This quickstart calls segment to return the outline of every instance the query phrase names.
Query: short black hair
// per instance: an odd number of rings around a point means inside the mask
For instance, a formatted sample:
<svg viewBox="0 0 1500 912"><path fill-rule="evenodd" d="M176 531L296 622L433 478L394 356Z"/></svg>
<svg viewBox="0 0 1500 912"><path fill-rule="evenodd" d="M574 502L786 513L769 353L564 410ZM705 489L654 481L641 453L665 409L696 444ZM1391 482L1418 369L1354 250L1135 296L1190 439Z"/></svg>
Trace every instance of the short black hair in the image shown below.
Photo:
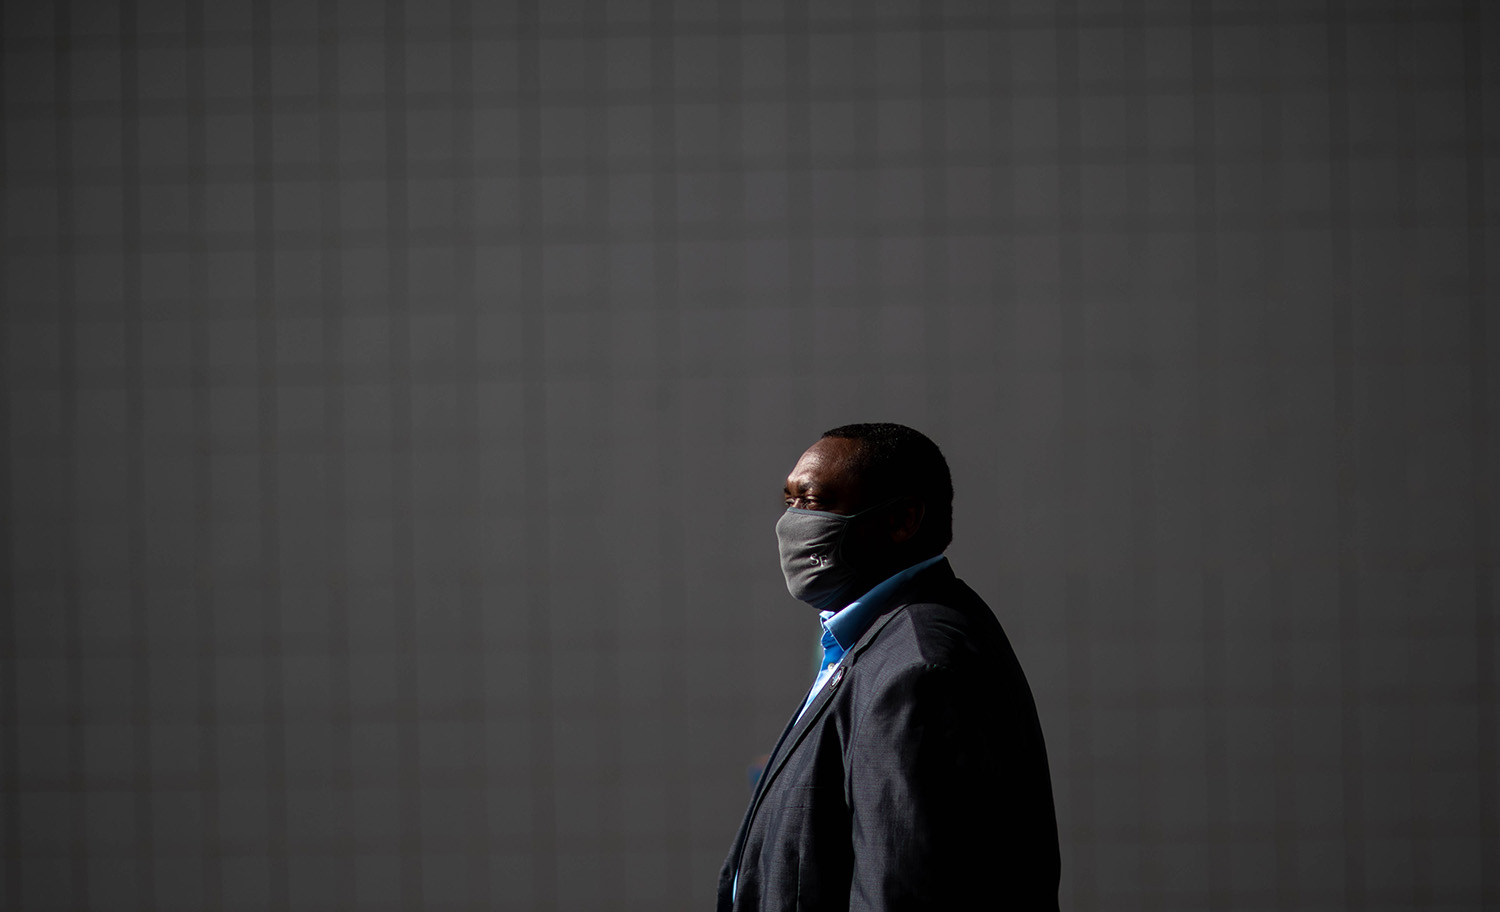
<svg viewBox="0 0 1500 912"><path fill-rule="evenodd" d="M941 450L930 438L910 427L893 423L859 423L840 426L824 432L822 437L857 440L860 444L854 459L854 469L881 496L911 495L925 503L925 513L922 525L912 542L925 552L934 556L944 551L952 539L952 511L953 489L950 470Z"/></svg>

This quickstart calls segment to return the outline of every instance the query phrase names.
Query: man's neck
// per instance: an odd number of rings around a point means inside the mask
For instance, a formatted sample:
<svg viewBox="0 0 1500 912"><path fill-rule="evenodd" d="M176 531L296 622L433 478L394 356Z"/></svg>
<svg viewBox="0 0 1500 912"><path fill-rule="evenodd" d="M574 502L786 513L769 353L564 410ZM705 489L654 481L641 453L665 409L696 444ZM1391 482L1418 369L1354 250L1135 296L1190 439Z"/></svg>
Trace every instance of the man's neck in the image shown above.
<svg viewBox="0 0 1500 912"><path fill-rule="evenodd" d="M903 551L892 555L890 560L883 561L878 569L873 569L856 577L856 584L850 587L850 591L859 593L848 602L856 601L876 586L893 576L919 563L938 555Z"/></svg>

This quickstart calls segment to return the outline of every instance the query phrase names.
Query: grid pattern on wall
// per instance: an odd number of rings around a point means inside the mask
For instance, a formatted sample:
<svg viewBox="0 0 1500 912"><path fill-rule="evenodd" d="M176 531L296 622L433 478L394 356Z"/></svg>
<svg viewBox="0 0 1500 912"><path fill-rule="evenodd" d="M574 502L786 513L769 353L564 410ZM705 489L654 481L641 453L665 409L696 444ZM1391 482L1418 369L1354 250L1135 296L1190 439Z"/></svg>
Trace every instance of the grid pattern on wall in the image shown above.
<svg viewBox="0 0 1500 912"><path fill-rule="evenodd" d="M526 2L38 0L3 7L4 217L0 675L0 907L19 909L704 909L746 798L744 766L769 745L809 681L816 629L780 586L771 534L781 475L820 430L853 420L900 420L928 431L949 453L958 490L954 565L995 607L1027 667L1048 737L1063 845L1063 906L1079 910L1476 908L1499 904L1500 775L1495 504L1500 371L1495 371L1500 14L1483 2L1093 0L981 2Z"/></svg>

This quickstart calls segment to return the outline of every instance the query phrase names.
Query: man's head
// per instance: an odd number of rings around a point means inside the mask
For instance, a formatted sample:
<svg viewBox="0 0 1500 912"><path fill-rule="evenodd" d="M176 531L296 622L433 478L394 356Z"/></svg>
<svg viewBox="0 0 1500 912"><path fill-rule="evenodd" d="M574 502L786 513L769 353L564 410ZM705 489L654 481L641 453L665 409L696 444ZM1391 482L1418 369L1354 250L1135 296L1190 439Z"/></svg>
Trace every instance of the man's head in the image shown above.
<svg viewBox="0 0 1500 912"><path fill-rule="evenodd" d="M813 575L829 581L836 575L849 575L850 581L839 589L839 596L856 596L896 571L942 552L951 540L952 482L946 462L936 444L919 432L899 424L850 424L829 430L803 454L786 480L785 497L790 512L777 527L789 586L801 598L825 608L820 598L809 599L798 593ZM822 513L850 519L830 522ZM830 564L814 571L820 560Z"/></svg>
<svg viewBox="0 0 1500 912"><path fill-rule="evenodd" d="M911 538L912 548L918 552L917 561L942 553L951 541L953 488L949 467L938 446L919 431L895 423L865 423L840 426L825 432L821 440L848 441L852 446L850 470L866 488L870 503L896 498L904 498L921 507L921 521Z"/></svg>

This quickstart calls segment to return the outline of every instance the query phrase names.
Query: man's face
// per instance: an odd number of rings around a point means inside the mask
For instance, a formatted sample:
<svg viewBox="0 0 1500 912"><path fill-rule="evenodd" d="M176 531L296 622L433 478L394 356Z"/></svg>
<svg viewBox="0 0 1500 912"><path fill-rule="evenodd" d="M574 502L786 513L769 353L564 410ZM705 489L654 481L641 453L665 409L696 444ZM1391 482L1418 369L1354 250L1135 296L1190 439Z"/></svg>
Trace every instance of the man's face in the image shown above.
<svg viewBox="0 0 1500 912"><path fill-rule="evenodd" d="M890 501L888 492L879 491L857 472L855 459L863 443L857 439L826 437L818 440L802 455L787 478L784 492L785 506L850 515L859 513L883 502L890 503L890 509L880 509L853 521L846 542L852 553L862 555L872 572L882 570L890 560L900 559L895 550L915 536L924 516L924 507L918 498L906 496Z"/></svg>
<svg viewBox="0 0 1500 912"><path fill-rule="evenodd" d="M806 450L787 477L784 493L786 506L812 510L822 510L845 515L856 513L869 506L865 485L854 470L854 458L861 444L858 440L826 436Z"/></svg>

